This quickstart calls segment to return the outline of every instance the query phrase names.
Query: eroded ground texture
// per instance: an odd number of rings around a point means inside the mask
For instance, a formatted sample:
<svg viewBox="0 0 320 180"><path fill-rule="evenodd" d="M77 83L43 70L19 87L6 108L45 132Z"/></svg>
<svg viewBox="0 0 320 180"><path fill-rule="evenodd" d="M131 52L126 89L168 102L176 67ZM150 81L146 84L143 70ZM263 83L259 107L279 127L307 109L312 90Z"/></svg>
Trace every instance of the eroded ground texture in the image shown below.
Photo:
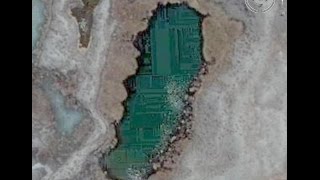
<svg viewBox="0 0 320 180"><path fill-rule="evenodd" d="M100 0L93 10L90 40L87 48L79 48L80 36L78 20L72 15L72 9L83 6L82 0L43 0L45 6L37 9L44 12L44 21L38 29L37 39L33 37L32 67L32 179L55 180L108 179L99 163L102 155L110 150L116 143L114 125L121 119L123 111L122 101L126 99L127 93L123 85L123 80L135 73L137 67L136 58L139 54L132 43L136 34L147 27L148 20L158 3L188 2L190 6L207 16L204 20L202 26L204 41L203 55L208 64L208 74L204 76L201 87L195 95L191 137L174 143L175 152L164 156L169 160L148 179L157 180L277 180L287 179L287 26L286 1L277 1L271 10L263 14L258 14L248 11L243 0L189 0L185 1L171 0Z"/></svg>

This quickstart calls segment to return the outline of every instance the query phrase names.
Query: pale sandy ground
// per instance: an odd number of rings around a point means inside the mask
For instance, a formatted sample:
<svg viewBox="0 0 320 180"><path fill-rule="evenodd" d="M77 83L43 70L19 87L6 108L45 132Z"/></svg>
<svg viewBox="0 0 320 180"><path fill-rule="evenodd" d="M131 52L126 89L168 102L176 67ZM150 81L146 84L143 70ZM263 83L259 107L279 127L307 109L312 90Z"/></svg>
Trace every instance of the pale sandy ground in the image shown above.
<svg viewBox="0 0 320 180"><path fill-rule="evenodd" d="M231 67L226 72L221 73L213 83L204 85L202 95L197 98L195 108L194 137L183 153L181 160L173 174L172 179L177 180L282 180L287 179L287 54L286 44L287 40L286 17L281 17L279 7L275 7L269 12L263 15L254 15L250 18L231 1L223 3L227 12L244 21L247 27L246 34L236 41L235 49L231 56Z"/></svg>
<svg viewBox="0 0 320 180"><path fill-rule="evenodd" d="M41 37L42 42L33 55L35 58L34 66L48 70L46 72L55 71L59 72L63 76L70 77L70 82L61 82L68 84L74 84L70 89L61 87L61 91L73 96L82 104L84 111L88 112L88 116L75 131L71 137L65 137L57 134L55 130L55 125L51 123L54 117L48 117L52 109L46 99L41 96L42 92L33 82L33 94L32 99L33 103L32 116L33 121L32 125L33 137L32 135L33 158L32 165L33 175L33 179L54 179L58 180L67 179L71 179L82 171L85 162L89 162L93 159L96 168L100 170L97 163L97 158L91 154L104 144L103 143L111 141L114 135L114 132L107 120L101 117L101 113L97 111L96 103L100 82L99 78L105 61L111 33L114 28L114 24L109 18L110 1L106 0L102 0L95 12L95 20L92 31L92 40L89 49L78 49L78 38L79 36L76 21L70 14L71 2L67 0L56 0L52 1L46 1L50 21L47 26L46 32ZM72 141L77 140L77 144L73 145L67 144L64 140L66 139ZM50 106L44 110L43 104ZM34 79L40 79L40 76L35 75ZM84 127L85 123L91 124ZM62 152L66 152L62 156ZM46 158L46 161L41 160ZM88 127L93 126L93 128Z"/></svg>
<svg viewBox="0 0 320 180"><path fill-rule="evenodd" d="M199 0L190 0L190 5L198 9L201 13L211 15L203 22L204 44L204 53L206 60L212 62L206 79L196 98L193 138L185 143L185 147L173 171L159 173L149 178L155 180L163 179L184 180L286 180L287 160L287 61L287 36L286 15L280 16L282 10L279 4L266 14L256 14L246 11L244 3L240 0L215 1ZM78 28L75 20L70 14L70 9L80 1L74 0L47 1L49 20L42 36L40 46L35 51L35 67L43 68L47 72L54 71L70 80L62 81L66 84L73 84L71 88L61 87L62 92L72 96L80 103L83 110L88 114L71 138L78 143L72 147L67 143L70 139L62 137L55 132L54 119L49 100L35 82L40 81L40 76L34 75L32 100L33 104L32 112L33 126L32 146L33 150L32 165L33 179L63 180L68 179L105 179L98 165L97 154L98 149L108 147L114 136L114 130L111 122L121 119L123 109L121 102L127 97L122 81L136 70L135 58L138 54L131 43L131 37L146 27L147 21L141 20L151 15L150 10L155 9L158 0L138 0L134 1L120 0L102 0L95 10L91 41L88 49L78 49ZM65 155L60 157L60 152L65 152ZM52 72L47 76L54 76Z"/></svg>

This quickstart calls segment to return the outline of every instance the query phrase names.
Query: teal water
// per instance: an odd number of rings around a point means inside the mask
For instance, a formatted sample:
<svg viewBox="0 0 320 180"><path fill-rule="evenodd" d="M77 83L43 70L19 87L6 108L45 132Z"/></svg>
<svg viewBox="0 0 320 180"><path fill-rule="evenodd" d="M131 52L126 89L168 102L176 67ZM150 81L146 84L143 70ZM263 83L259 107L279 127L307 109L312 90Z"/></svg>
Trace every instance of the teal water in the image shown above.
<svg viewBox="0 0 320 180"><path fill-rule="evenodd" d="M32 48L33 50L36 44L36 43L40 36L40 28L43 23L44 23L45 19L44 13L45 9L44 4L41 0L32 0Z"/></svg>
<svg viewBox="0 0 320 180"><path fill-rule="evenodd" d="M110 177L117 179L145 179L153 172L151 161L161 150L165 149L170 138L176 130L182 115L183 109L185 105L184 98L187 93L188 88L193 79L197 74L202 62L202 34L201 30L202 16L193 9L184 4L171 4L164 6L160 5L155 12L149 23L149 26L147 30L139 34L134 44L140 50L141 55L138 59L139 68L136 74L125 81L129 96L125 103L125 112L120 124L117 128L117 137L119 142L116 148L112 150L106 158L106 166Z"/></svg>

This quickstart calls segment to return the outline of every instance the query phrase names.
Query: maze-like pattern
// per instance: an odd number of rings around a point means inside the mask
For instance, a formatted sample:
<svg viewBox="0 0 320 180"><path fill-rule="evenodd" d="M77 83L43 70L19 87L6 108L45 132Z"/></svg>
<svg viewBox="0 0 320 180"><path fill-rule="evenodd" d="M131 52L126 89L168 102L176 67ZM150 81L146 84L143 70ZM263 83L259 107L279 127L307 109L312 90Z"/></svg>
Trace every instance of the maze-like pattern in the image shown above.
<svg viewBox="0 0 320 180"><path fill-rule="evenodd" d="M126 102L126 111L119 127L118 131L118 135L120 142L117 148L113 150L107 158L107 167L109 172L113 176L119 179L128 179L128 177L140 171L143 175L152 170L149 161L162 147L166 145L167 139L175 129L182 111L183 105L183 98L190 83L199 69L201 62L201 16L194 10L185 5L172 4L174 5L161 6L157 9L156 14L151 20L150 26L138 42L138 45L142 54L139 60L139 69L136 75L127 81L127 85L131 92Z"/></svg>

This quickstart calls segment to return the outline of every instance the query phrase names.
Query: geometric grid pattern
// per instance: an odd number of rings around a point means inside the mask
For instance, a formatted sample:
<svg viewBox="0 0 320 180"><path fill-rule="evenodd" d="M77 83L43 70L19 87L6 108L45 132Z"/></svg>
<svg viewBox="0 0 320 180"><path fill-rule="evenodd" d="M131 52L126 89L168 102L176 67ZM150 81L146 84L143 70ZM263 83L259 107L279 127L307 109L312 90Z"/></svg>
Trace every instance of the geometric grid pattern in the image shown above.
<svg viewBox="0 0 320 180"><path fill-rule="evenodd" d="M109 153L106 159L106 163L108 171L113 178L120 179L131 179L135 176L144 176L150 173L152 168L149 162L161 149L165 147L168 140L176 128L184 106L183 99L190 83L199 70L201 63L201 27L202 17L195 10L190 8L185 4L171 4L164 6L159 6L150 21L148 29L141 34L140 38L136 40L136 47L140 50L141 55L138 59L139 68L137 74L126 80L126 85L129 91L129 96L125 103L125 112L117 131L119 142L117 147Z"/></svg>

